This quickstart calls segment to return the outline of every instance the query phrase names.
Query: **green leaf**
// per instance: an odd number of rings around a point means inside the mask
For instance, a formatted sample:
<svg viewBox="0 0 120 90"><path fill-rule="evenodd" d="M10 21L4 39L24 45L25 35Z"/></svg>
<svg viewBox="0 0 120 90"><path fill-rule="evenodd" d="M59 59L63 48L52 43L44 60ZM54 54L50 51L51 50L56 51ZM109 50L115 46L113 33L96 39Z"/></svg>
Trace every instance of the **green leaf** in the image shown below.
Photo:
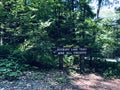
<svg viewBox="0 0 120 90"><path fill-rule="evenodd" d="M14 77L18 76L18 73L16 72L11 72L10 71L9 76L13 77L14 75Z"/></svg>

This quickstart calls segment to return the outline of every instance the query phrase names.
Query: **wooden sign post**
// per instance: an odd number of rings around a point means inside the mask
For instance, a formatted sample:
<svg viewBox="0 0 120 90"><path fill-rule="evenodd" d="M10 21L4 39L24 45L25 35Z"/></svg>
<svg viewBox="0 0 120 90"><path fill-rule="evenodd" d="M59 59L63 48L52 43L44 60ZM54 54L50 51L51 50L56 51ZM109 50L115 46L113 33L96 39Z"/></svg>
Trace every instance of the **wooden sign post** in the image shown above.
<svg viewBox="0 0 120 90"><path fill-rule="evenodd" d="M84 70L84 65L81 65L84 60L84 56L87 52L87 49L85 48L56 48L55 50L54 48L53 54L60 56L59 57L59 69L63 69L63 55L80 55L81 62L80 65L80 71Z"/></svg>
<svg viewBox="0 0 120 90"><path fill-rule="evenodd" d="M80 69L80 73L84 73L84 55L82 55L84 54L80 55L80 61L79 65Z"/></svg>

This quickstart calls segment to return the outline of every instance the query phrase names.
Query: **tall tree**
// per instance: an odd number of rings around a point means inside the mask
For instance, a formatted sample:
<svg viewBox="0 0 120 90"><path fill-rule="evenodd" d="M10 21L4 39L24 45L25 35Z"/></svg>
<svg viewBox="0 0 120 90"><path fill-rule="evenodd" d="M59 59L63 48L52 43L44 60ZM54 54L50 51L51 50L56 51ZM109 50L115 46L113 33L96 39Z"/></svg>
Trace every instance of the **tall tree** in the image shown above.
<svg viewBox="0 0 120 90"><path fill-rule="evenodd" d="M99 18L100 8L101 10L101 5L103 0L98 0L98 5L96 17Z"/></svg>

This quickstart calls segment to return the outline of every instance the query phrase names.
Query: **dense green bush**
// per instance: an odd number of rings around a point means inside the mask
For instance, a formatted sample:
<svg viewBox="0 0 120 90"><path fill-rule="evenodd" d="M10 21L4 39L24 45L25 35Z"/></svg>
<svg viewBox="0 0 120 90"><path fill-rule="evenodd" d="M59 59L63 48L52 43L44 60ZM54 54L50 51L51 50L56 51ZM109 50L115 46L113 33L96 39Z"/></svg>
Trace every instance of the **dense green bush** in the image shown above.
<svg viewBox="0 0 120 90"><path fill-rule="evenodd" d="M33 48L29 50L24 53L25 59L26 59L26 63L30 64L32 66L43 67L41 68L48 67L53 67L57 66L58 61L56 57L52 57L54 56L50 53L53 53L48 50L47 52L47 50L45 51L38 48Z"/></svg>
<svg viewBox="0 0 120 90"><path fill-rule="evenodd" d="M0 76L5 79L12 80L16 79L21 75L23 70L28 70L29 69L29 65L24 62L26 61L24 52L21 51L17 48L12 48L11 46L3 45L4 46L0 46Z"/></svg>
<svg viewBox="0 0 120 90"><path fill-rule="evenodd" d="M18 49L13 49L15 50L11 50L13 51L9 54L8 59L14 59L12 60L17 61L22 64L26 62L25 53L26 52L23 52Z"/></svg>
<svg viewBox="0 0 120 90"><path fill-rule="evenodd" d="M120 48L116 48L113 53L114 57L120 57Z"/></svg>
<svg viewBox="0 0 120 90"><path fill-rule="evenodd" d="M9 80L13 80L17 79L21 74L22 76L22 71L29 70L29 65L28 64L20 63L20 62L13 59L9 59L11 58L7 59L0 59L0 76L5 79Z"/></svg>
<svg viewBox="0 0 120 90"><path fill-rule="evenodd" d="M64 64L65 62L66 66L72 66L74 62L74 56L69 56L65 55L64 60Z"/></svg>
<svg viewBox="0 0 120 90"><path fill-rule="evenodd" d="M94 71L95 72L105 77L105 78L109 78L113 77L116 78L120 78L120 63L118 62L119 63L115 62L111 62L101 61L94 60L96 61L92 61L92 69L89 68L91 72L93 69ZM86 63L87 63L87 62L86 61Z"/></svg>
<svg viewBox="0 0 120 90"><path fill-rule="evenodd" d="M0 46L0 58L4 58L3 59L8 57L10 53L11 49L10 46L4 45L2 46Z"/></svg>
<svg viewBox="0 0 120 90"><path fill-rule="evenodd" d="M0 76L3 76L1 77L9 80L18 79L16 78L22 74L21 69L21 65L20 65L16 62L12 60L6 59L1 59L0 62Z"/></svg>

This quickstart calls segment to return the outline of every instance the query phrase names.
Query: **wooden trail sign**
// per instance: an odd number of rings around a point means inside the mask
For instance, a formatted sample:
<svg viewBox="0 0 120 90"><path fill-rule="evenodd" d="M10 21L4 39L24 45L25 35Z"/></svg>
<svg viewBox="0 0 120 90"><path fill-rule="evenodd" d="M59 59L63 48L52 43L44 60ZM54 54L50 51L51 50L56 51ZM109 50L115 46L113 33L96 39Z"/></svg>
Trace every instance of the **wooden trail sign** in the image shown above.
<svg viewBox="0 0 120 90"><path fill-rule="evenodd" d="M77 55L86 54L87 50L86 48L56 48L55 50L54 48L53 54L58 55Z"/></svg>
<svg viewBox="0 0 120 90"><path fill-rule="evenodd" d="M53 50L53 54L56 55L60 56L59 57L59 69L63 70L63 55L80 55L81 58L80 69L81 72L84 71L84 56L87 52L87 49L85 48L54 48Z"/></svg>

